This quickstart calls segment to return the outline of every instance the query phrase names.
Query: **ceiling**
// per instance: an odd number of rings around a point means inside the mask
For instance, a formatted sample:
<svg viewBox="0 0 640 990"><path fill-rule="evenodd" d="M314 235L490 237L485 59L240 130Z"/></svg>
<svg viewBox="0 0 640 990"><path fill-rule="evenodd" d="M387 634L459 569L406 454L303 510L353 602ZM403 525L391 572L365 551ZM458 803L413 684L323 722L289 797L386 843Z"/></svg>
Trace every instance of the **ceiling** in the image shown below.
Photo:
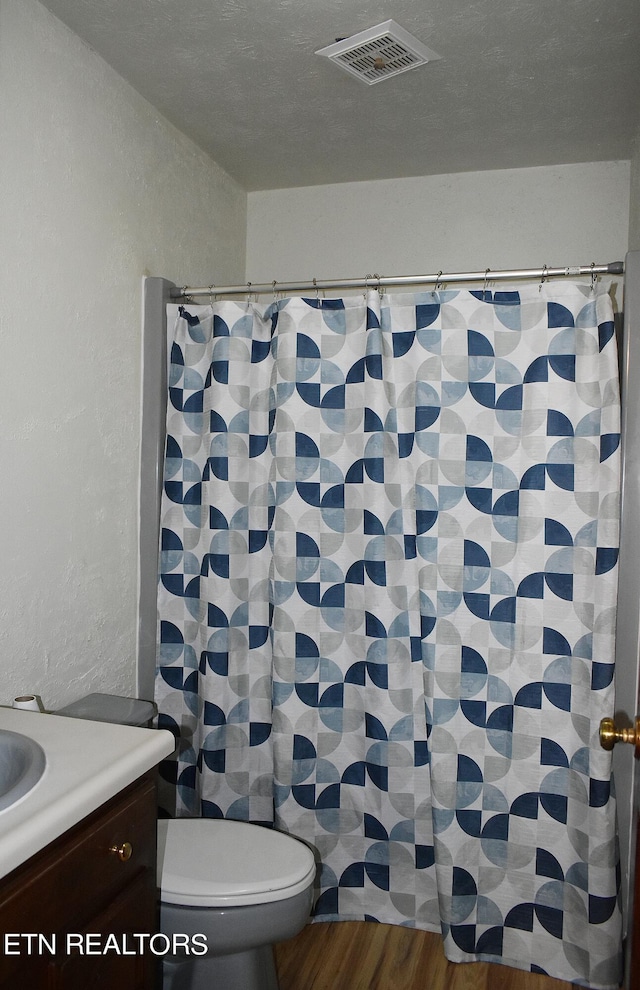
<svg viewBox="0 0 640 990"><path fill-rule="evenodd" d="M640 2L634 0L240 0L43 0L44 6L66 23L176 126L199 145L247 190L254 190L456 172L631 158L640 129ZM391 18L442 58L367 87L314 51Z"/></svg>

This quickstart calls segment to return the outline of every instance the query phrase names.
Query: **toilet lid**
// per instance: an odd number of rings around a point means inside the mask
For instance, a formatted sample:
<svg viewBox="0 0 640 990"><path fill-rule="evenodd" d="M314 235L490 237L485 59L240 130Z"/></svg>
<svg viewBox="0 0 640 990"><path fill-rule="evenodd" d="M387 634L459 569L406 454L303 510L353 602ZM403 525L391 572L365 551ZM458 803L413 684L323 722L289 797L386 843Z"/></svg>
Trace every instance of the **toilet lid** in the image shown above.
<svg viewBox="0 0 640 990"><path fill-rule="evenodd" d="M158 873L161 889L161 900L167 903L197 906L234 906L271 902L291 897L307 888L315 877L315 860L312 852L304 843L286 834L264 827L242 822L217 819L174 819L158 821Z"/></svg>

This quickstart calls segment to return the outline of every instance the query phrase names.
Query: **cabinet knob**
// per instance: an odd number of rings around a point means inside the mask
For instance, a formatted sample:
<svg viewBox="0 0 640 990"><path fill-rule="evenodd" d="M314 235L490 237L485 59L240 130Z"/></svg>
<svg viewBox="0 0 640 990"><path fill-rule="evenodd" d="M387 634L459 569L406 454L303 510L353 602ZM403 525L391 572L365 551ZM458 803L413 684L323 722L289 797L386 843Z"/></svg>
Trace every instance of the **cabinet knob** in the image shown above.
<svg viewBox="0 0 640 990"><path fill-rule="evenodd" d="M600 723L599 735L601 747L607 750L612 750L615 744L619 742L628 743L634 745L636 750L636 755L640 755L640 718L636 718L633 726L626 726L620 727L610 718L603 718Z"/></svg>
<svg viewBox="0 0 640 990"><path fill-rule="evenodd" d="M109 846L109 852L114 853L121 862L127 862L131 857L133 852L133 848L130 842L126 841L118 845Z"/></svg>

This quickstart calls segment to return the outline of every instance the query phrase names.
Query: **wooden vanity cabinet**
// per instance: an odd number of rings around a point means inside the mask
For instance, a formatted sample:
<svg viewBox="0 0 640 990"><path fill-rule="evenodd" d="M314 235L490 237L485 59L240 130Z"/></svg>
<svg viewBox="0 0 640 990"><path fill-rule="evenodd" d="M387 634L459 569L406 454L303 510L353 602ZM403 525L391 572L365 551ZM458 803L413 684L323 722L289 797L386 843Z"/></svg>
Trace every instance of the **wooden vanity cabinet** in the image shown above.
<svg viewBox="0 0 640 990"><path fill-rule="evenodd" d="M153 990L160 962L150 951L136 951L144 942L130 936L158 932L156 880L156 774L151 770L0 881L0 990L24 986L34 990ZM104 950L108 944L128 951ZM7 934L23 937L7 939Z"/></svg>

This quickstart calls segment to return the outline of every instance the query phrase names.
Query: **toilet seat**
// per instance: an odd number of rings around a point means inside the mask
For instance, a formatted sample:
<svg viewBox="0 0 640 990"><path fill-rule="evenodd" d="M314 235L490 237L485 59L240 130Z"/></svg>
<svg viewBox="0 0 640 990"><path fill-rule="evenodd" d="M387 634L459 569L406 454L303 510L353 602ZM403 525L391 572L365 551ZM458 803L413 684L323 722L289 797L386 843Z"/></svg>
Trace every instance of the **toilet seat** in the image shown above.
<svg viewBox="0 0 640 990"><path fill-rule="evenodd" d="M316 868L313 853L303 842L281 832L249 823L217 819L184 819L158 820L158 872L162 902L195 907L227 907L268 903L292 897L306 889L312 883Z"/></svg>

